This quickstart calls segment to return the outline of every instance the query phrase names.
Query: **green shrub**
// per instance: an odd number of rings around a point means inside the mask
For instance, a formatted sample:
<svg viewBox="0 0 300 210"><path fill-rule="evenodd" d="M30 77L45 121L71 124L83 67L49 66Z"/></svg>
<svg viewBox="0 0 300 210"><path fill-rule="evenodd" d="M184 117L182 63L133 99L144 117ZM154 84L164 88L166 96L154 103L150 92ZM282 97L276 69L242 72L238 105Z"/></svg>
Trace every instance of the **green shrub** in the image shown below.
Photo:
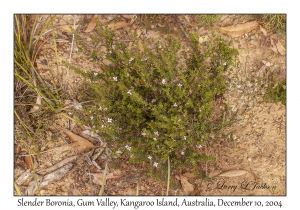
<svg viewBox="0 0 300 210"><path fill-rule="evenodd" d="M197 15L199 22L200 20L201 25L208 26L210 27L214 24L212 23L216 23L221 17L221 15L209 14L205 15Z"/></svg>
<svg viewBox="0 0 300 210"><path fill-rule="evenodd" d="M264 97L265 100L268 101L280 102L284 105L286 105L286 81L282 81L284 82L273 82L271 88L268 89L268 91Z"/></svg>
<svg viewBox="0 0 300 210"><path fill-rule="evenodd" d="M86 90L94 102L93 106L87 108L88 115L94 128L106 141L112 145L114 150L129 153L131 162L149 161L156 167L166 163L169 155L173 167L195 164L199 161L205 161L213 158L202 153L202 145L212 137L221 126L224 121L223 116L224 109L219 109L223 104L222 99L225 89L225 80L222 73L232 65L237 54L237 50L232 48L230 43L226 43L219 37L214 36L210 42L199 44L197 35L191 34L190 45L189 49L182 47L177 39L169 37L164 41L161 40L155 43L143 43L144 49L143 54L134 48L129 49L123 42L117 42L114 34L110 31L99 28L98 31L103 51L97 53L104 72L93 73L70 67L85 77L90 89ZM220 115L213 114L217 110L221 111ZM216 108L215 104L217 100L221 101Z"/></svg>
<svg viewBox="0 0 300 210"><path fill-rule="evenodd" d="M258 15L253 15L255 19L259 20L263 25L265 27L268 29L273 29L281 31L286 31L286 15L284 14L262 14Z"/></svg>

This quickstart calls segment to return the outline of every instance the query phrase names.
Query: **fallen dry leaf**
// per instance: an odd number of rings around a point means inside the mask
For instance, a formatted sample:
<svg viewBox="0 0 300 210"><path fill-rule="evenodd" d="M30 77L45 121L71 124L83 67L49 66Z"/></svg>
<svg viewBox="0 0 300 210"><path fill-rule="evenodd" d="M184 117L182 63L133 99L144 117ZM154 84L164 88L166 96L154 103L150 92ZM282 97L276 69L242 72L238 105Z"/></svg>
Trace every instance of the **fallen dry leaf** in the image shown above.
<svg viewBox="0 0 300 210"><path fill-rule="evenodd" d="M42 97L38 96L36 101L36 105L35 105L30 109L29 114L36 112L39 108L41 104L41 98Z"/></svg>
<svg viewBox="0 0 300 210"><path fill-rule="evenodd" d="M270 47L273 52L278 53L278 51L276 45L275 46L274 42L272 38L270 38L271 46L272 47Z"/></svg>
<svg viewBox="0 0 300 210"><path fill-rule="evenodd" d="M136 31L137 38L139 38L142 33L142 30L139 28L137 28Z"/></svg>
<svg viewBox="0 0 300 210"><path fill-rule="evenodd" d="M120 16L124 17L122 18L128 19L132 19L134 15L130 15L126 14L128 15L125 14Z"/></svg>
<svg viewBox="0 0 300 210"><path fill-rule="evenodd" d="M240 170L234 169L232 170L226 171L219 174L218 176L227 177L232 177L241 176L247 173L247 171L245 170Z"/></svg>
<svg viewBox="0 0 300 210"><path fill-rule="evenodd" d="M92 173L90 174L94 176L93 182L96 184L101 185L102 185L103 175L105 174L101 173ZM106 175L106 180L109 179L114 179L122 177L120 176L116 176L112 174L114 173L110 173Z"/></svg>
<svg viewBox="0 0 300 210"><path fill-rule="evenodd" d="M115 22L108 24L108 29L112 30L116 30L122 28L127 27L133 24L134 20L135 19L131 19L131 21L129 22L122 21L118 22Z"/></svg>
<svg viewBox="0 0 300 210"><path fill-rule="evenodd" d="M182 175L188 178L195 178L196 177L193 173L187 172L184 174Z"/></svg>
<svg viewBox="0 0 300 210"><path fill-rule="evenodd" d="M238 37L247 33L256 28L259 24L257 21L252 21L250 22L245 23L241 24L238 24L230 26L224 27L220 27L220 32L224 34L228 35L234 38L234 37Z"/></svg>
<svg viewBox="0 0 300 210"><path fill-rule="evenodd" d="M140 38L138 41L138 45L140 52L142 52L143 54L144 50L144 46L143 48L142 40Z"/></svg>
<svg viewBox="0 0 300 210"><path fill-rule="evenodd" d="M89 23L85 31L83 32L87 33L93 31L96 26L96 20L98 16L99 15L95 14Z"/></svg>
<svg viewBox="0 0 300 210"><path fill-rule="evenodd" d="M286 50L283 46L279 40L278 41L276 44L277 49L280 55L284 55L282 56L286 55Z"/></svg>
<svg viewBox="0 0 300 210"><path fill-rule="evenodd" d="M59 30L63 32L72 33L72 29L77 30L75 29L79 26L77 25L76 24L74 28L74 25L63 25L65 26L61 26L57 28Z"/></svg>
<svg viewBox="0 0 300 210"><path fill-rule="evenodd" d="M263 65L258 71L258 76L263 76L265 74L266 66L267 65Z"/></svg>
<svg viewBox="0 0 300 210"><path fill-rule="evenodd" d="M182 175L180 175L180 178L181 184L186 195L188 195L192 192L194 191L194 186L188 182L187 177L186 177Z"/></svg>
<svg viewBox="0 0 300 210"><path fill-rule="evenodd" d="M80 153L90 149L95 148L95 146L87 140L75 134L68 130L66 130L65 133L69 138L72 143L73 143L72 146Z"/></svg>
<svg viewBox="0 0 300 210"><path fill-rule="evenodd" d="M184 17L189 24L191 22L190 19L189 15L185 15Z"/></svg>
<svg viewBox="0 0 300 210"><path fill-rule="evenodd" d="M32 170L33 168L33 164L34 160L33 156L29 155L27 156L25 156L24 161L25 159L25 163L28 168Z"/></svg>
<svg viewBox="0 0 300 210"><path fill-rule="evenodd" d="M260 24L260 31L265 35L263 36L267 36L267 32Z"/></svg>

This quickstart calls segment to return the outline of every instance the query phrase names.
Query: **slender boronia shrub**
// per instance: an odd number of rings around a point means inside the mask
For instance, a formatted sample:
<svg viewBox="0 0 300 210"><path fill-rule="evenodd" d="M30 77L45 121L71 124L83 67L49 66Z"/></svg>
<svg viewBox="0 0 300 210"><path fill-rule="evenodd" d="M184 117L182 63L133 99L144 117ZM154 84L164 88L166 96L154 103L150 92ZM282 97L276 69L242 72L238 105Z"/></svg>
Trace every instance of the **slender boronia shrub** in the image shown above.
<svg viewBox="0 0 300 210"><path fill-rule="evenodd" d="M177 39L169 37L164 41L158 41L154 43L143 43L144 53L134 48L129 49L124 43L118 42L113 33L108 30L103 30L98 26L99 42L104 50L100 52L93 52L93 56L98 56L103 72L92 73L73 68L86 78L94 103L88 110L91 126L109 143L113 144L116 153L125 152L129 154L131 162L150 161L155 168L165 163L169 156L173 166L192 164L212 158L205 155L202 146L215 131L223 120L222 114L217 117L212 114L215 109L216 100L221 101L225 88L225 80L222 73L233 64L238 51L232 47L230 43L226 44L222 38L214 36L209 42L199 44L197 36L192 33L188 49L182 47Z"/></svg>

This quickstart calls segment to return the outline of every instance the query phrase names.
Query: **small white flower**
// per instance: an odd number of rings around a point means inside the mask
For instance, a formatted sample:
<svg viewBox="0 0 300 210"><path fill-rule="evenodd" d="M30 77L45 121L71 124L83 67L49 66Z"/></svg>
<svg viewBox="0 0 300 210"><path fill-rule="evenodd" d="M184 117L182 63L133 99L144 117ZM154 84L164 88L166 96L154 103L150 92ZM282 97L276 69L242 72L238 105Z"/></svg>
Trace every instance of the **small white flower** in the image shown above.
<svg viewBox="0 0 300 210"><path fill-rule="evenodd" d="M154 99L152 99L151 103L155 103L157 101Z"/></svg>
<svg viewBox="0 0 300 210"><path fill-rule="evenodd" d="M109 51L110 55L112 52L113 51Z"/></svg>
<svg viewBox="0 0 300 210"><path fill-rule="evenodd" d="M126 144L125 148L130 151L131 149L131 147L127 145Z"/></svg>
<svg viewBox="0 0 300 210"><path fill-rule="evenodd" d="M146 136L146 133L144 132L141 133L142 136Z"/></svg>
<svg viewBox="0 0 300 210"><path fill-rule="evenodd" d="M106 126L103 124L102 123L101 128L104 128Z"/></svg>
<svg viewBox="0 0 300 210"><path fill-rule="evenodd" d="M91 61L95 59L91 58L90 58Z"/></svg>
<svg viewBox="0 0 300 210"><path fill-rule="evenodd" d="M153 133L157 136L159 136L159 135L158 131L157 131Z"/></svg>
<svg viewBox="0 0 300 210"><path fill-rule="evenodd" d="M228 64L226 63L225 61L223 64L224 66Z"/></svg>
<svg viewBox="0 0 300 210"><path fill-rule="evenodd" d="M155 137L152 139L155 141L158 139Z"/></svg>
<svg viewBox="0 0 300 210"><path fill-rule="evenodd" d="M72 112L68 112L68 115L72 115Z"/></svg>
<svg viewBox="0 0 300 210"><path fill-rule="evenodd" d="M180 83L177 85L180 87L183 85Z"/></svg>
<svg viewBox="0 0 300 210"><path fill-rule="evenodd" d="M129 63L133 61L135 59L131 57L129 60Z"/></svg>
<svg viewBox="0 0 300 210"><path fill-rule="evenodd" d="M166 79L164 77L162 80L162 84L166 84Z"/></svg>
<svg viewBox="0 0 300 210"><path fill-rule="evenodd" d="M117 77L113 77L114 82L115 81L118 81Z"/></svg>
<svg viewBox="0 0 300 210"><path fill-rule="evenodd" d="M188 138L185 136L182 138L185 140Z"/></svg>
<svg viewBox="0 0 300 210"><path fill-rule="evenodd" d="M152 158L152 156L149 155L148 158L150 161Z"/></svg>
<svg viewBox="0 0 300 210"><path fill-rule="evenodd" d="M110 118L108 118L108 122L112 122L112 119Z"/></svg>
<svg viewBox="0 0 300 210"><path fill-rule="evenodd" d="M100 106L98 110L102 111L100 110L102 110L102 106Z"/></svg>
<svg viewBox="0 0 300 210"><path fill-rule="evenodd" d="M131 90L128 90L127 94L132 95Z"/></svg>
<svg viewBox="0 0 300 210"><path fill-rule="evenodd" d="M153 166L156 167L158 166L158 163L156 162L154 162Z"/></svg>
<svg viewBox="0 0 300 210"><path fill-rule="evenodd" d="M178 106L177 103L173 103L175 104L172 106L177 107Z"/></svg>
<svg viewBox="0 0 300 210"><path fill-rule="evenodd" d="M90 119L93 120L93 116L91 116Z"/></svg>
<svg viewBox="0 0 300 210"><path fill-rule="evenodd" d="M159 45L158 48L161 48L163 46Z"/></svg>
<svg viewBox="0 0 300 210"><path fill-rule="evenodd" d="M181 155L184 155L185 154L183 150L181 153Z"/></svg>
<svg viewBox="0 0 300 210"><path fill-rule="evenodd" d="M75 50L77 53L79 51L77 47Z"/></svg>
<svg viewBox="0 0 300 210"><path fill-rule="evenodd" d="M104 58L102 59L106 59L106 56L105 55L101 56Z"/></svg>
<svg viewBox="0 0 300 210"><path fill-rule="evenodd" d="M202 148L202 145L200 144L196 146L198 149Z"/></svg>
<svg viewBox="0 0 300 210"><path fill-rule="evenodd" d="M98 72L94 72L94 76L97 76L98 74Z"/></svg>

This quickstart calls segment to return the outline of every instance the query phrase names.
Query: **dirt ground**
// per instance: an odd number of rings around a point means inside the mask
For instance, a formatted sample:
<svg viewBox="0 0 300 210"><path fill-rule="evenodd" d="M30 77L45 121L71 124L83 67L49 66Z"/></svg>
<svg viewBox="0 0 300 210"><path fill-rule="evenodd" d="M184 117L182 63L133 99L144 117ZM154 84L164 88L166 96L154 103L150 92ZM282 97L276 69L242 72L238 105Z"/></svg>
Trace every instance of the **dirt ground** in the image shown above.
<svg viewBox="0 0 300 210"><path fill-rule="evenodd" d="M286 57L272 50L271 38L280 40L285 45L285 35L279 34L269 31L266 34L258 27L253 30L233 39L239 41L239 63L234 69L233 74L228 76L228 89L225 97L232 113L236 115L234 123L223 132L230 137L214 144L202 146L206 154L215 156L217 160L199 164L197 168L198 174L192 173L191 169L174 170L171 175L171 187L168 195L192 195L196 196L227 195L286 195L286 107L280 103L268 103L263 101L263 93L257 81L267 67L275 72L279 80L285 79L286 73ZM69 129L74 133L79 134L88 128L77 124L60 114L53 119L51 129L46 132L40 156L35 159L37 165L36 172L44 170L69 157L75 158L69 162L70 166L64 176L42 188L40 192L41 195L97 195L101 187L100 183L95 183L96 175L101 171L94 165L89 165L85 155L79 153L69 143L64 130ZM132 165L128 163L128 157L124 156L117 160L110 156L108 145L94 139L90 140L97 148L103 148L102 154L96 161L103 170L105 160L113 159L108 166L111 177L107 179L104 192L105 195L136 195L137 187L139 188L139 195L165 195L167 187L166 182L152 178L146 175L148 167L144 164ZM155 40L168 34L179 37L184 46L186 38L183 32L171 15L166 15L154 18L152 22L143 15L138 15L134 23L129 26L116 30L117 39L122 40L130 47L134 44L126 39L130 30L140 34L141 38L145 40ZM59 62L68 61L74 66L92 72L100 72L99 63L78 50L76 39L72 45L72 34L65 31L57 30L59 40L58 45L58 56ZM224 15L210 28L201 25L197 19L196 15L177 15L185 30L194 32L200 37L210 37L213 31L229 41L231 38L217 31L219 27L243 23L250 21L243 15ZM76 90L82 82L82 78L64 65L60 64L56 77L61 88L65 90L68 100L81 102ZM42 47L36 61L36 67L41 75L45 78L50 78L50 69L56 72L56 58L53 43L49 42ZM76 30L85 43L90 52L94 47L90 35L96 32L84 32L93 15L76 15ZM14 177L15 181L25 172L29 170L24 163L24 155L28 152L15 143ZM54 26L56 27L74 24L74 15L57 15L54 20ZM129 20L119 15L98 15L100 24ZM25 194L37 194L32 190L28 189L33 178L32 173L23 183L19 181L21 190ZM44 20L50 16L45 15ZM87 154L91 157L95 154ZM41 173L41 177L46 175ZM70 52L72 48L71 59Z"/></svg>

